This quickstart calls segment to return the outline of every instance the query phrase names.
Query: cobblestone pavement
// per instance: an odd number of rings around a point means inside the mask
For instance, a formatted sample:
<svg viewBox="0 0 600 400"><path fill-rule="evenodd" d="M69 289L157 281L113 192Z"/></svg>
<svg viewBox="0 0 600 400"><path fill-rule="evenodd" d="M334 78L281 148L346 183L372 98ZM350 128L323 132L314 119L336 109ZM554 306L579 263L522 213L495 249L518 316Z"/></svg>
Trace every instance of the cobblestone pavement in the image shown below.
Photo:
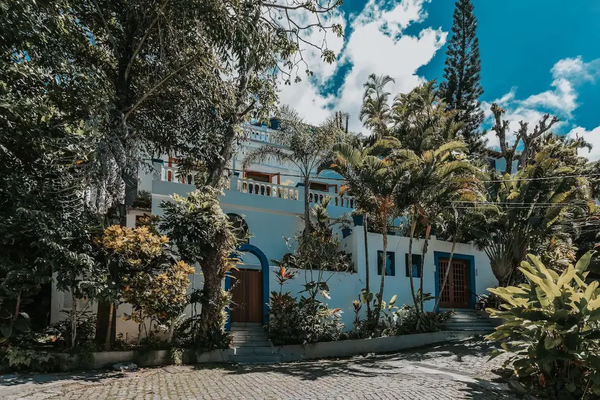
<svg viewBox="0 0 600 400"><path fill-rule="evenodd" d="M88 400L113 399L328 399L475 399L480 400L513 398L504 385L492 382L494 377L490 370L497 367L502 360L486 361L491 350L490 344L475 340L440 345L387 355L373 355L346 359L291 363L267 366L249 366L226 365L167 367L141 370L123 374L114 372L23 376L0 376L0 400L25 399L33 400L52 399L84 399Z"/></svg>

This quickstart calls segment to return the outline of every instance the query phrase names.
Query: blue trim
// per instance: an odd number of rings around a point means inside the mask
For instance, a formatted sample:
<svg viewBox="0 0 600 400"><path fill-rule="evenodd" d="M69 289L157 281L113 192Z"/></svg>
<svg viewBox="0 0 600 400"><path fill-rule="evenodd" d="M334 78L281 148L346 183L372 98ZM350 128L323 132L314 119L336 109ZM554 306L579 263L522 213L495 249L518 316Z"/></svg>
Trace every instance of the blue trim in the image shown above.
<svg viewBox="0 0 600 400"><path fill-rule="evenodd" d="M476 300L476 293L475 270L475 257L472 255L458 254L454 253L453 259L460 260L468 260L469 280L469 289L468 308L473 309L475 308ZM450 258L450 253L442 252L434 252L435 274L435 294L436 298L440 295L439 290L440 290L439 283L439 259L443 258L448 259ZM439 305L437 310L434 311L439 311Z"/></svg>
<svg viewBox="0 0 600 400"><path fill-rule="evenodd" d="M269 289L270 268L268 260L265 254L256 246L248 244L243 244L238 247L237 251L242 252L248 252L254 255L259 259L261 266L261 270L263 282L262 288L263 306L263 325L268 325L268 315ZM229 290L232 285L230 276L226 276L225 281L225 290ZM226 325L226 330L229 331L231 326L230 310L228 310L228 317Z"/></svg>

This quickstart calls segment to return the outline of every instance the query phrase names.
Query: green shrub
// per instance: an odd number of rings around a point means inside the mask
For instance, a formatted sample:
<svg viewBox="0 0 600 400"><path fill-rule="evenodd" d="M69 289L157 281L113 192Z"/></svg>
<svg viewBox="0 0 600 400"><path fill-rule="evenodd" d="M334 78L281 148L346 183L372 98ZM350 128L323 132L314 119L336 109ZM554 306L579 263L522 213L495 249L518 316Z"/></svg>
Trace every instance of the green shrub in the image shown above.
<svg viewBox="0 0 600 400"><path fill-rule="evenodd" d="M550 397L569 398L581 398L591 394L600 395L600 333L599 329L600 311L600 291L597 280L586 284L587 269L592 253L590 252L581 258L575 267L571 265L559 276L556 272L545 267L536 256L528 255L529 261L522 262L520 269L529 282L513 287L489 289L507 303L501 305L500 310L488 309L492 317L504 319L505 323L487 338L501 343L503 349L493 352L492 358L504 352L512 353L506 365L512 365L517 376L525 382L542 388Z"/></svg>
<svg viewBox="0 0 600 400"><path fill-rule="evenodd" d="M280 287L279 292L273 291L270 296L269 319L269 324L268 328L269 336L274 345L302 344L340 340L344 327L341 317L341 309L329 309L326 304L316 298L317 294L322 294L326 296L329 289L324 282L310 282L304 285L305 291L309 296L301 296L299 301L288 292L282 292L283 285L289 280L296 276L281 265L279 271L275 271Z"/></svg>
<svg viewBox="0 0 600 400"><path fill-rule="evenodd" d="M82 347L87 349L96 347L94 341L96 330L96 315L88 311L79 313L77 317L76 335L75 346ZM70 319L66 318L53 324L46 329L44 333L56 348L68 348L71 344L72 324ZM68 311L63 311L64 314L70 315Z"/></svg>
<svg viewBox="0 0 600 400"><path fill-rule="evenodd" d="M450 317L452 313L450 311L446 312L427 312L417 313L413 306L405 306L400 309L401 321L397 334L409 334L435 332L443 330L447 321Z"/></svg>
<svg viewBox="0 0 600 400"><path fill-rule="evenodd" d="M5 353L3 358L8 365L8 370L17 371L53 372L57 370L60 363L56 356L48 352L34 349L9 346Z"/></svg>

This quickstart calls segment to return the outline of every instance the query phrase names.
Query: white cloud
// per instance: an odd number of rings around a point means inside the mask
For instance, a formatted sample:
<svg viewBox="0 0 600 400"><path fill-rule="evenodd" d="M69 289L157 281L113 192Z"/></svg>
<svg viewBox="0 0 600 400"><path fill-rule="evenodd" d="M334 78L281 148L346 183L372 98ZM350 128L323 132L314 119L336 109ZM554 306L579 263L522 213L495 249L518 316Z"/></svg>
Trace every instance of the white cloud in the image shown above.
<svg viewBox="0 0 600 400"><path fill-rule="evenodd" d="M593 146L591 150L585 149L579 149L578 154L581 156L587 157L590 161L596 161L600 159L600 126L596 127L596 128L589 131L582 127L577 127L573 128L568 134L568 137L575 139L576 138L583 138L587 142Z"/></svg>
<svg viewBox="0 0 600 400"><path fill-rule="evenodd" d="M387 90L393 94L408 92L425 80L415 73L422 66L427 64L445 43L447 34L440 29L425 28L416 36L404 34L405 29L413 23L423 21L427 16L422 4L431 0L403 0L389 9L383 8L383 0L370 0L361 13L350 20L352 29L344 48L342 43L337 43L342 53L333 48L340 55L339 60L332 66L325 67L316 65L322 63L316 54L309 62L311 67L316 68L314 82L307 81L282 88L280 95L281 103L293 105L309 122L318 123L331 114L330 108L350 113L350 129L358 132L364 130L358 118L363 92L363 85L370 73L391 75L396 81L388 86ZM337 66L346 64L351 65L350 69L337 93L326 96L319 95L319 86L326 82L334 73Z"/></svg>
<svg viewBox="0 0 600 400"><path fill-rule="evenodd" d="M560 122L554 125L553 130L559 132L570 125L569 121L579 105L577 101L578 96L577 87L586 82L593 82L600 74L600 58L587 63L583 62L581 57L561 59L551 69L553 80L551 84L552 89L530 96L523 100L517 98L517 88L513 87L508 93L492 102L481 102L485 113L485 122L490 126L494 123L490 108L492 103L497 103L506 110L504 119L509 121L510 132L508 136L509 143L515 140L515 132L519 127L519 121L528 122L531 130L546 113L556 115L561 118ZM498 148L499 144L494 132L488 131L489 147ZM571 132L577 131L582 134L586 131L588 135L598 131L596 135L600 136L598 128L588 133L584 128L575 128ZM600 153L600 138L598 138L599 150Z"/></svg>
<svg viewBox="0 0 600 400"><path fill-rule="evenodd" d="M572 116L572 112L578 107L577 101L577 94L572 84L568 79L560 78L561 79L556 79L552 82L553 90L549 90L529 97L522 102L523 105L527 107L545 107L570 118Z"/></svg>
<svg viewBox="0 0 600 400"><path fill-rule="evenodd" d="M575 86L585 82L594 82L597 76L600 75L600 59L585 63L580 56L575 58L568 58L560 60L554 65L551 71L554 80L551 85L554 89L530 96L521 103L528 107L543 107L568 118L572 118L572 112L578 107L577 98L578 97Z"/></svg>

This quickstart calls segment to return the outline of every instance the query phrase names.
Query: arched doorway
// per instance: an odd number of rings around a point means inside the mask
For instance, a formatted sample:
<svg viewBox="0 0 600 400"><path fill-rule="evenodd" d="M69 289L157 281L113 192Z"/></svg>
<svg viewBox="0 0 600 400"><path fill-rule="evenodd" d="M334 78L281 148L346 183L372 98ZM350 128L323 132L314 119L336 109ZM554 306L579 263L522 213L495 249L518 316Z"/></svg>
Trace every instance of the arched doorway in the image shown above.
<svg viewBox="0 0 600 400"><path fill-rule="evenodd" d="M238 266L238 271L233 271L225 278L225 289L231 291L232 297L232 306L229 311L229 317L227 327L229 330L231 322L250 322L267 324L268 301L269 289L269 266L267 257L260 249L255 246L248 244L242 244L238 250L243 255L242 260L242 264Z"/></svg>

